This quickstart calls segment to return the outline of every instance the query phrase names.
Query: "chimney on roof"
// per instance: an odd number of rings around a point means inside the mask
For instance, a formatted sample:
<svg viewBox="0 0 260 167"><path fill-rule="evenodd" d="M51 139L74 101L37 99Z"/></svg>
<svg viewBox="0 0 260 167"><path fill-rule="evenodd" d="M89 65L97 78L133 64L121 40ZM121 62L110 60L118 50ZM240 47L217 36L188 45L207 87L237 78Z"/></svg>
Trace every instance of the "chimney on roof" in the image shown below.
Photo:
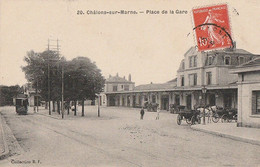
<svg viewBox="0 0 260 167"><path fill-rule="evenodd" d="M149 83L152 84L153 84L153 82Z"/></svg>
<svg viewBox="0 0 260 167"><path fill-rule="evenodd" d="M111 75L109 73L109 78L111 78Z"/></svg>
<svg viewBox="0 0 260 167"><path fill-rule="evenodd" d="M131 74L129 74L128 79L128 81L131 81Z"/></svg>
<svg viewBox="0 0 260 167"><path fill-rule="evenodd" d="M125 76L122 77L125 79Z"/></svg>
<svg viewBox="0 0 260 167"><path fill-rule="evenodd" d="M233 41L233 49L236 49L236 41Z"/></svg>
<svg viewBox="0 0 260 167"><path fill-rule="evenodd" d="M117 72L116 76L119 77L118 73Z"/></svg>

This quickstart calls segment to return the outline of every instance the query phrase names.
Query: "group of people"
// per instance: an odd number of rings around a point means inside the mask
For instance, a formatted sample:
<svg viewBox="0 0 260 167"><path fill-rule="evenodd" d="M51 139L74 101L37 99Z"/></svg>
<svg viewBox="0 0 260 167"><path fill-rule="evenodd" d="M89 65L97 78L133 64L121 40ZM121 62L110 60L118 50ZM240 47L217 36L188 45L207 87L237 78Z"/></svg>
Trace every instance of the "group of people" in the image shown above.
<svg viewBox="0 0 260 167"><path fill-rule="evenodd" d="M140 119L143 120L145 112L144 109L144 108L143 106L140 112L140 116L141 115ZM155 119L158 120L159 120L160 109L158 106L157 111L157 115Z"/></svg>

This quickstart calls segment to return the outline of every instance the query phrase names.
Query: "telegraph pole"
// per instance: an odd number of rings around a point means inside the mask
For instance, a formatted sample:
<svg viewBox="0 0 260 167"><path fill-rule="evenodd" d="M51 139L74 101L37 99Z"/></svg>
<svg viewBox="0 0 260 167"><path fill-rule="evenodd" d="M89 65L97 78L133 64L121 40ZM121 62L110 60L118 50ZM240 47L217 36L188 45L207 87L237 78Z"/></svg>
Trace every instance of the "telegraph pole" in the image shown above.
<svg viewBox="0 0 260 167"><path fill-rule="evenodd" d="M57 61L59 61L59 59L50 59L50 55L48 53L48 93L49 109L49 115L51 115L51 103L50 105L51 98L50 83L50 60ZM48 46L47 50L49 51L53 51L57 52L57 53L59 57L59 50L60 46L59 43L59 39L56 40L48 39ZM64 92L63 77L64 73L63 64L62 66L62 86L61 84L62 88L62 102L61 106L62 114L62 119L64 115L64 103L63 105L64 98L63 96ZM57 45L50 45L50 41L57 41Z"/></svg>
<svg viewBox="0 0 260 167"><path fill-rule="evenodd" d="M37 99L36 104L36 112L38 112L38 108L39 110L38 105L39 98L38 93L38 79L37 77L36 86L36 95Z"/></svg>
<svg viewBox="0 0 260 167"><path fill-rule="evenodd" d="M64 70L63 61L61 65L62 67L62 74L61 79L62 77L61 89L62 87L61 94L61 106L62 120L64 117ZM59 41L57 38L57 52L59 56Z"/></svg>
<svg viewBox="0 0 260 167"><path fill-rule="evenodd" d="M62 101L61 106L62 112L61 110L62 114L62 120L64 117L64 68L62 63Z"/></svg>
<svg viewBox="0 0 260 167"><path fill-rule="evenodd" d="M50 58L49 57L49 53L48 55L48 95L49 109L49 115L51 115L51 111L50 96L50 71L49 62L50 64L49 60ZM48 52L50 49L50 41L48 38Z"/></svg>

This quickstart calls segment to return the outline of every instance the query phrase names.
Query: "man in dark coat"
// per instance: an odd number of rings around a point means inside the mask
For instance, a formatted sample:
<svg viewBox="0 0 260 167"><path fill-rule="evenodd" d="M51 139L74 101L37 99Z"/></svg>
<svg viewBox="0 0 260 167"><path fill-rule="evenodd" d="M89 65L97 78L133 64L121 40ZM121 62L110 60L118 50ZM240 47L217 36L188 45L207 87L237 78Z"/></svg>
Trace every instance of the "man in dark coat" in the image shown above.
<svg viewBox="0 0 260 167"><path fill-rule="evenodd" d="M140 112L141 116L141 118L139 119L143 120L143 118L145 111L144 113L144 109L143 106Z"/></svg>

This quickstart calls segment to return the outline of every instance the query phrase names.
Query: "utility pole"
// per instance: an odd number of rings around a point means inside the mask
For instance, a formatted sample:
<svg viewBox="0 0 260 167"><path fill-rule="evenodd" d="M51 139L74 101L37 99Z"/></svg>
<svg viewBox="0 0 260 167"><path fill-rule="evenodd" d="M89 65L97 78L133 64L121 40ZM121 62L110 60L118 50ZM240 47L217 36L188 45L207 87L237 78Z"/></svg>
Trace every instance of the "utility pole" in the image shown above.
<svg viewBox="0 0 260 167"><path fill-rule="evenodd" d="M62 101L61 105L62 113L62 120L64 117L64 68L62 63Z"/></svg>
<svg viewBox="0 0 260 167"><path fill-rule="evenodd" d="M36 95L37 99L36 104L36 112L38 112L38 108L39 110L38 105L39 98L38 93L38 80L37 78L36 85Z"/></svg>
<svg viewBox="0 0 260 167"><path fill-rule="evenodd" d="M64 64L63 63L65 62L60 62L62 63L61 66L62 66L61 77L62 81L61 86L61 106L62 120L64 117ZM59 41L57 38L57 53L59 57Z"/></svg>
<svg viewBox="0 0 260 167"><path fill-rule="evenodd" d="M61 89L61 106L62 120L64 117L64 69L63 62L61 62L62 64L61 63L62 69L62 73L61 80L62 78ZM57 53L59 57L59 41L57 38Z"/></svg>
<svg viewBox="0 0 260 167"><path fill-rule="evenodd" d="M51 111L50 96L50 71L49 62L50 64L49 60L50 58L48 53L48 95L49 109L49 115L51 115ZM50 49L50 42L49 44L50 40L48 38L48 52Z"/></svg>
<svg viewBox="0 0 260 167"><path fill-rule="evenodd" d="M48 94L49 110L49 115L51 115L51 103L50 105L51 98L50 83L50 60L57 61L57 60L50 59L50 55L48 53ZM53 50L57 52L58 56L59 54L59 50L60 44L59 46L59 42L58 38L57 40L48 39L48 46L47 50L50 51L52 50L53 52ZM57 45L51 45L50 42L53 41L57 41ZM63 101L62 103L62 108L63 106ZM56 48L53 48L54 47Z"/></svg>

